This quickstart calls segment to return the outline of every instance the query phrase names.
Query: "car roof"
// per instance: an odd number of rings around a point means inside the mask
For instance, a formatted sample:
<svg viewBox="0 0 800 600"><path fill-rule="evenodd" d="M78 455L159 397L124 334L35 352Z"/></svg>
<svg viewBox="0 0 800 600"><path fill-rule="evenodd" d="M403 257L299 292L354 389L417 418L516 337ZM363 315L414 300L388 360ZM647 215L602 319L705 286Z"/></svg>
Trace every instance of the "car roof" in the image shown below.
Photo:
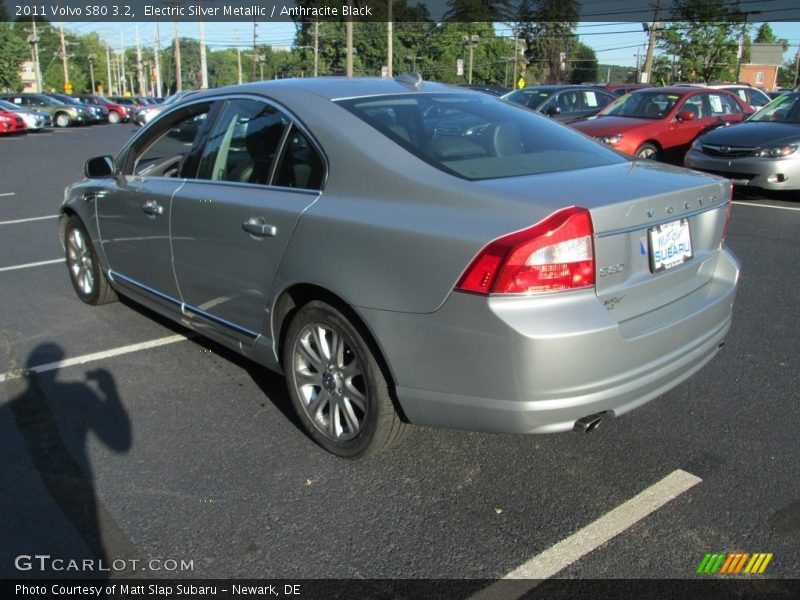
<svg viewBox="0 0 800 600"><path fill-rule="evenodd" d="M549 91L576 89L574 90L584 90L594 87L589 85L569 84L548 84L544 85L526 86L518 91L534 90Z"/></svg>
<svg viewBox="0 0 800 600"><path fill-rule="evenodd" d="M702 87L693 85L676 85L672 86L645 88L639 89L632 93L640 94L655 93L666 93L680 95L686 95L712 91L711 89L705 86Z"/></svg>
<svg viewBox="0 0 800 600"><path fill-rule="evenodd" d="M464 88L456 89L450 85L426 81L420 81L416 86L411 78L403 79L399 76L392 79L386 79L374 77L357 77L351 78L335 77L297 78L272 80L199 91L191 95L192 101L207 96L234 93L258 93L268 94L273 91L280 90L287 91L302 90L330 100L399 94L424 93L474 94L482 97L486 94Z"/></svg>
<svg viewBox="0 0 800 600"><path fill-rule="evenodd" d="M484 94L466 89L456 90L451 86L434 82L420 81L416 86L410 79L401 79L396 76L393 80L374 77L357 77L351 78L335 77L298 78L271 80L200 91L192 95L193 100L210 95L216 95L228 93L269 93L275 90L302 90L330 100L397 94L420 93L445 93Z"/></svg>

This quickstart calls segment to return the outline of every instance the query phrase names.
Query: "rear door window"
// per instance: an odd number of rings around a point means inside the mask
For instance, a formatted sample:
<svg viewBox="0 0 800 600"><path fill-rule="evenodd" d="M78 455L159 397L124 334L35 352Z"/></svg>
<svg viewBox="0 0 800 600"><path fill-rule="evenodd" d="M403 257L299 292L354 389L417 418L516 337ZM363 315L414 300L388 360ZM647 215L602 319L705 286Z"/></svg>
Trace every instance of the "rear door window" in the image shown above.
<svg viewBox="0 0 800 600"><path fill-rule="evenodd" d="M227 181L265 185L272 181L276 164L276 158L286 135L290 124L288 117L271 105L257 100L239 98L228 100L209 135L201 156L198 178L216 181Z"/></svg>
<svg viewBox="0 0 800 600"><path fill-rule="evenodd" d="M317 190L321 188L324 178L324 164L319 154L305 133L297 125L293 125L287 137L281 158L276 170L273 185L292 188Z"/></svg>

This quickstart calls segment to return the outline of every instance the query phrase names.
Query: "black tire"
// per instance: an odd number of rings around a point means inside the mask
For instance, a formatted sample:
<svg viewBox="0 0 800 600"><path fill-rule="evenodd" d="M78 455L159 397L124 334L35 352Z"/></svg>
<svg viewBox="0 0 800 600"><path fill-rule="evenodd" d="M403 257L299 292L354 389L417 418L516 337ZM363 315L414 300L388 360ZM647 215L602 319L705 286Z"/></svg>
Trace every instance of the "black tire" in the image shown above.
<svg viewBox="0 0 800 600"><path fill-rule="evenodd" d="M651 143L645 143L637 149L635 154L637 158L642 159L658 161L661 159L660 152L657 146Z"/></svg>
<svg viewBox="0 0 800 600"><path fill-rule="evenodd" d="M80 299L84 302L91 305L102 305L116 300L117 296L108 281L100 266L96 252L86 231L79 218L75 216L69 216L64 232L64 242L68 272L73 288Z"/></svg>
<svg viewBox="0 0 800 600"><path fill-rule="evenodd" d="M54 122L58 127L63 128L69 127L72 123L72 119L70 117L67 113L59 112L54 116Z"/></svg>
<svg viewBox="0 0 800 600"><path fill-rule="evenodd" d="M307 433L319 445L333 454L345 458L360 458L379 453L399 443L411 427L400 418L392 397L392 389L371 348L359 331L341 311L326 303L314 301L301 307L288 326L283 349L283 362L290 398Z"/></svg>
<svg viewBox="0 0 800 600"><path fill-rule="evenodd" d="M115 111L109 111L109 123L112 124L116 124L120 123L121 119L120 115Z"/></svg>

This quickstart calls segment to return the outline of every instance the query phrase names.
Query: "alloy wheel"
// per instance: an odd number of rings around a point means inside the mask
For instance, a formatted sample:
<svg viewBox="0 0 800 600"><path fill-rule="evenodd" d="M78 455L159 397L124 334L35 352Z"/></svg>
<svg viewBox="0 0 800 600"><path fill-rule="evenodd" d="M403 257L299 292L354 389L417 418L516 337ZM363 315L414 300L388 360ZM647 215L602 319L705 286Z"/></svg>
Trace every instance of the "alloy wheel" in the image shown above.
<svg viewBox="0 0 800 600"><path fill-rule="evenodd" d="M67 262L70 273L78 289L87 297L91 296L94 292L95 286L94 268L91 251L89 247L82 231L77 228L72 228L69 232L67 239Z"/></svg>
<svg viewBox="0 0 800 600"><path fill-rule="evenodd" d="M338 442L351 440L361 432L367 417L368 406L367 393L367 380L364 368L353 350L351 343L342 332L328 324L312 323L303 328L297 338L293 350L293 365L295 385L304 411L317 430L331 440Z"/></svg>

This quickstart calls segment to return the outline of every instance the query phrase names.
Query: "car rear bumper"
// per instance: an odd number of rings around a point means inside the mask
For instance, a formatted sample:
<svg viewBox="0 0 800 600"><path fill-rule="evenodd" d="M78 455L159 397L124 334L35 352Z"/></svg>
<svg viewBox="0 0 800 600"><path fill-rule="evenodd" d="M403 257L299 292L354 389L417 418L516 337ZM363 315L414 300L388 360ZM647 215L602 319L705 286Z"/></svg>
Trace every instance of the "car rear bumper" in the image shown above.
<svg viewBox="0 0 800 600"><path fill-rule="evenodd" d="M722 157L714 157L691 149L685 156L684 166L694 169L725 177L731 180L735 186L748 187L754 187L769 190L781 190L800 189L800 158L791 156L785 159L777 159L748 157L731 159Z"/></svg>
<svg viewBox="0 0 800 600"><path fill-rule="evenodd" d="M572 292L544 298L491 298L455 292L435 314L417 315L370 310L360 311L381 344L394 378L399 402L411 423L496 432L541 433L573 430L576 421L587 415L609 411L616 417L667 392L699 370L717 353L729 329L739 269L736 259L726 248L713 257L713 275L705 284L685 296L658 309L618 323L593 292Z"/></svg>

